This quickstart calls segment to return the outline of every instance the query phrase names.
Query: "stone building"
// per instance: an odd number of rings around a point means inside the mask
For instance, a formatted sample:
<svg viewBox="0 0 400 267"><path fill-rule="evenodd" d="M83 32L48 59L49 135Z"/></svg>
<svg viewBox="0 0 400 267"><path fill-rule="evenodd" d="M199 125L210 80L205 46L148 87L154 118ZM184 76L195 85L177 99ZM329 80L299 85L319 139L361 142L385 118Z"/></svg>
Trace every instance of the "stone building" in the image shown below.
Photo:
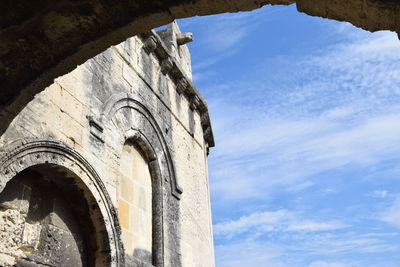
<svg viewBox="0 0 400 267"><path fill-rule="evenodd" d="M93 0L38 1L13 0L0 2L0 265L35 266L45 265L68 266L90 265L136 266L214 266L213 256L207 174L207 149L214 145L206 104L191 82L189 56L184 43L190 40L190 35L180 34L176 26L171 25L169 29L158 34L146 31L179 18L228 12L248 11L267 5L283 5L296 4L298 11L311 15L345 21L370 31L391 30L400 33L400 2L395 0L231 0L117 1ZM138 33L143 33L92 58L110 46Z"/></svg>
<svg viewBox="0 0 400 267"><path fill-rule="evenodd" d="M0 266L214 266L214 259L207 163L208 148L214 146L213 137L206 103L192 82L190 56L186 43L192 40L191 33L181 33L176 23L171 23L165 30L145 32L109 49L84 63L70 73L55 79L54 83L44 89L25 105L0 134Z"/></svg>

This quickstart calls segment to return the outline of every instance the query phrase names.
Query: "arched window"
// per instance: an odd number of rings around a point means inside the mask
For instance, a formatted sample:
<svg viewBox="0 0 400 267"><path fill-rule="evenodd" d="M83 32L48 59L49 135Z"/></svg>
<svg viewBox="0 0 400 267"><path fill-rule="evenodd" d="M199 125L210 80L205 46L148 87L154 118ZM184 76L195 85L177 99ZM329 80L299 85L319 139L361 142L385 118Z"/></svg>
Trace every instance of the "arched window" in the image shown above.
<svg viewBox="0 0 400 267"><path fill-rule="evenodd" d="M143 150L131 141L127 141L124 145L120 160L119 179L118 202L118 211L122 233L122 240L124 244L126 253L134 259L145 263L152 264L152 218L152 180L149 167L149 161Z"/></svg>

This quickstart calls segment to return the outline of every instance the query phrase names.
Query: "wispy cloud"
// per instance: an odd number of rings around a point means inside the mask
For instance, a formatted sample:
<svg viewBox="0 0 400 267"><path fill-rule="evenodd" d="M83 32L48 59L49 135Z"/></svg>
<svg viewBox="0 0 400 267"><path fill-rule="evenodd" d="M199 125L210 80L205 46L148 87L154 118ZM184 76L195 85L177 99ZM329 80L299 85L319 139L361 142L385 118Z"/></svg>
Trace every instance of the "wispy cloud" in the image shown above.
<svg viewBox="0 0 400 267"><path fill-rule="evenodd" d="M347 263L333 262L319 261L315 261L310 264L309 267L361 267L361 265L357 263Z"/></svg>
<svg viewBox="0 0 400 267"><path fill-rule="evenodd" d="M219 255L217 263L217 266L232 267L257 266L272 267L281 267L288 266L279 259L284 252L280 247L273 244L267 244L252 240L247 240L242 242L237 243L233 243L226 245L219 245L215 247L217 254Z"/></svg>
<svg viewBox="0 0 400 267"><path fill-rule="evenodd" d="M295 234L286 232L282 232L275 235L262 238L246 238L239 241L235 241L216 246L217 256L217 265L226 267L237 266L268 266L272 267L281 266L293 266L297 267L304 266L327 266L364 267L397 266L384 258L380 258L380 253L391 251L398 251L400 247L397 245L391 245L377 238L367 237L351 232L345 232L341 234L321 233L312 233L308 232L301 234ZM374 259L367 262L352 259L348 255L360 254L364 253ZM311 258L315 260L306 260Z"/></svg>
<svg viewBox="0 0 400 267"><path fill-rule="evenodd" d="M201 26L204 30L193 44L194 51L199 48L202 52L194 64L195 82L202 80L200 87L207 97L217 146L213 148L209 157L211 185L215 223L214 228L218 266L256 266L361 267L395 266L399 259L395 252L400 250L396 229L400 204L389 181L398 183L399 167L395 164L400 158L400 43L396 34L385 32L370 34L345 23L322 23L314 29L298 17L292 20L285 17L267 24L265 20L279 18L260 10L251 14L244 13L211 18ZM259 58L246 59L252 53L243 47L254 49ZM282 26L287 32L268 28ZM260 39L261 28L269 34ZM253 40L263 43L263 47L257 47ZM321 19L313 19L313 23L320 23ZM280 45L268 45L278 40ZM291 18L297 15L291 9ZM304 36L316 37L307 40ZM252 62L247 67L243 62Z"/></svg>
<svg viewBox="0 0 400 267"><path fill-rule="evenodd" d="M261 78L262 74L258 72L259 79L247 79L237 81L214 90L214 97L210 102L211 111L218 110L212 113L218 148L212 153L212 159L220 167L222 163L226 168L212 169L213 182L212 189L220 199L262 198L269 195L276 186L284 186L290 191L306 189L315 183L309 178L323 172L352 164L361 167L370 166L386 160L398 158L400 154L400 115L400 46L396 36L389 33L381 33L368 37L327 48L324 52L318 51L315 55L299 60L291 70L284 69L295 75L288 76L278 71L280 85ZM301 80L297 75L306 75ZM240 189L241 194L232 194Z"/></svg>
<svg viewBox="0 0 400 267"><path fill-rule="evenodd" d="M218 266L298 266L321 267L379 266L379 260L392 267L393 260L378 256L366 266L364 260L350 260L353 255L379 255L400 250L394 241L397 237L396 233L387 233L381 221L399 228L400 197L387 204L394 197L390 190L378 189L372 185L381 183L396 171L382 166L388 162L400 160L400 45L396 35L387 32L366 35L346 26L341 31L348 35L343 41L325 48L317 49L311 54L294 58L282 56L266 60L243 75L222 83L210 85L208 92L211 97L209 103L218 147L212 151L210 160L211 184L214 209L223 213L229 207L234 207L235 220L229 212L230 220L217 219L214 229L217 243ZM350 196L346 196L352 204L335 204L330 196L340 194L348 186L354 186ZM240 242L255 251L253 260L235 252ZM306 198L309 193L316 203L303 204L300 196L301 192ZM364 183L360 181L368 179L368 169L373 170L375 179ZM333 179L335 172L344 172L341 178ZM269 203L265 209L255 203ZM367 209L364 199L372 201ZM327 209L323 201L331 201ZM307 209L308 205L315 205L313 210ZM278 207L272 208L275 203L280 203ZM345 200L335 199L339 203Z"/></svg>
<svg viewBox="0 0 400 267"><path fill-rule="evenodd" d="M224 164L225 168L219 168L211 172L214 177L212 189L219 195L228 198L233 197L238 200L242 198L252 198L269 196L275 186L285 186L287 191L296 191L303 190L313 185L314 180L306 180L317 174L351 164L360 168L376 164L387 159L397 158L400 153L400 145L392 145L399 142L400 130L400 117L396 114L387 114L374 117L370 117L350 127L347 121L333 121L327 118L305 119L298 121L286 121L270 120L260 121L259 124L239 129L231 129L234 134L224 133L224 139L219 142L220 149L214 154L214 159L217 164ZM232 194L240 190L241 194Z"/></svg>
<svg viewBox="0 0 400 267"><path fill-rule="evenodd" d="M258 212L242 217L237 220L219 223L214 226L214 231L217 236L228 236L230 237L241 234L245 232L258 232L258 234L265 232L279 231L282 232L310 232L325 231L341 229L348 227L349 225L341 222L333 221L320 221L320 222L302 218L298 214L285 210L279 210L273 211Z"/></svg>
<svg viewBox="0 0 400 267"><path fill-rule="evenodd" d="M217 63L236 54L241 48L243 43L247 43L246 40L252 33L256 29L267 22L270 18L270 14L284 11L284 9L276 8L273 10L268 10L267 15L265 11L257 10L250 13L246 12L227 14L223 14L212 16L207 16L207 18L198 18L195 20L184 20L180 21L181 28L191 30L196 29L191 25L196 24L197 26L201 25L201 31L194 32L195 42L190 45L193 50L198 50L205 51L204 56L195 60L192 67L194 80L197 82L205 78L216 74L207 70L212 66Z"/></svg>
<svg viewBox="0 0 400 267"><path fill-rule="evenodd" d="M388 191L386 190L374 190L371 195L372 197L379 198L384 198L388 196Z"/></svg>

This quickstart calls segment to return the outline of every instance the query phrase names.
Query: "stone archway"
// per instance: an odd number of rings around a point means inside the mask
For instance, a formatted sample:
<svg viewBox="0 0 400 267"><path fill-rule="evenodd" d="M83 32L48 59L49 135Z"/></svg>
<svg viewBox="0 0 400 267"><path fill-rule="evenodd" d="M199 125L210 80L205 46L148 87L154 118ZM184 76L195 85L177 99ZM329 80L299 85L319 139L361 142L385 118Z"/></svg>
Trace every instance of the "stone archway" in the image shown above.
<svg viewBox="0 0 400 267"><path fill-rule="evenodd" d="M4 125L8 125L12 119L35 95L52 83L53 79L71 71L78 65L100 53L112 45L117 44L132 36L171 22L175 19L200 15L207 15L228 12L249 11L269 4L274 5L281 5L296 4L299 11L310 15L350 22L356 26L370 31L389 30L400 32L400 2L395 0L339 0L335 1L323 0L235 0L229 1L217 0L202 0L146 1L142 0L134 1L109 1L103 0L89 1L85 0L79 1L64 0L55 2L48 0L37 2L18 0L7 0L0 3L0 118ZM0 133L6 126L0 124Z"/></svg>
<svg viewBox="0 0 400 267"><path fill-rule="evenodd" d="M101 109L101 114L98 119L93 117L89 118L91 126L91 133L103 142L107 143L114 147L116 151L123 151L123 147L128 143L138 146L146 157L150 173L152 186L152 257L153 265L159 267L164 266L164 248L167 241L175 238L178 234L179 229L166 230L164 218L172 215L170 210L172 205L178 205L180 197L183 192L175 173L173 162L169 151L169 147L165 139L162 131L151 111L134 94L128 93L119 93L112 96L106 101ZM173 212L175 217L179 216L176 208ZM127 261L137 259L131 259L126 255ZM178 245L175 249L179 250Z"/></svg>
<svg viewBox="0 0 400 267"><path fill-rule="evenodd" d="M67 170L52 164L42 164L26 168L9 181L0 196L1 217L0 223L3 227L0 233L0 252L3 256L0 265L11 266L14 261L17 266L30 263L54 266L95 266L99 252L97 247L93 223L90 218L90 209L75 183L73 175L67 174Z"/></svg>
<svg viewBox="0 0 400 267"><path fill-rule="evenodd" d="M19 229L18 236L8 243L13 249L5 248L6 256L11 261L16 258L41 264L46 264L52 266L111 266L120 266L124 264L123 248L120 240L119 225L115 210L104 186L96 172L86 160L73 149L57 141L41 140L33 140L26 142L16 142L10 145L0 153L0 196L3 215L3 221L10 222L7 218L11 218L10 228ZM3 234L8 234L8 229L3 227ZM25 192L30 192L29 200ZM12 218L19 218L13 222Z"/></svg>

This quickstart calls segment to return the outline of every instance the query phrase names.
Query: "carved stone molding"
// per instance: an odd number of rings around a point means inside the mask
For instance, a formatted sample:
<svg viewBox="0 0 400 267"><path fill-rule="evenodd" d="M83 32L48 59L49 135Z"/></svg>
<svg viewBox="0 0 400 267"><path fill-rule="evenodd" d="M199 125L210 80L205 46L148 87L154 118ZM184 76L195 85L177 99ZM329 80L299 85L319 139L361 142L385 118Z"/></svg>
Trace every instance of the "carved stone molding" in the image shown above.
<svg viewBox="0 0 400 267"><path fill-rule="evenodd" d="M120 126L118 130L123 138L129 129L137 129L141 131L142 135L146 138L153 148L160 166L160 169L165 170L165 173L162 173L164 179L170 183L172 195L179 199L182 193L182 189L176 176L170 152L166 141L164 137L163 132L157 122L148 108L144 105L140 99L129 93L119 93L109 98L103 106L100 121L104 126L111 124L117 111L125 108L134 110L137 114L143 118L143 122L148 126L144 127L139 127L128 121L128 125ZM127 140L120 140L122 145Z"/></svg>
<svg viewBox="0 0 400 267"><path fill-rule="evenodd" d="M109 251L109 260L111 266L124 266L124 259L123 246L120 237L120 228L116 211L106 188L97 172L85 158L73 148L59 141L53 140L44 140L35 139L31 140L19 140L11 143L1 148L0 153L0 193L4 189L7 183L20 172L30 167L42 164L49 164L62 167L73 173L83 182L90 192L86 192L96 201L102 217L104 231L101 243L105 243L100 248L103 252Z"/></svg>
<svg viewBox="0 0 400 267"><path fill-rule="evenodd" d="M164 75L165 75L172 69L173 65L173 63L169 57L167 58L163 60L162 59L161 66L161 70Z"/></svg>
<svg viewBox="0 0 400 267"><path fill-rule="evenodd" d="M177 83L177 89L176 87L178 94L186 93L184 92L186 91L188 86L188 82L186 78L183 77L179 79Z"/></svg>
<svg viewBox="0 0 400 267"><path fill-rule="evenodd" d="M205 129L206 129L210 119L209 116L209 114L207 113L203 113L201 117L201 124L204 130Z"/></svg>
<svg viewBox="0 0 400 267"><path fill-rule="evenodd" d="M147 53L151 53L151 52L155 51L155 50L157 47L157 41L155 37L153 36L149 36L144 42L144 48Z"/></svg>
<svg viewBox="0 0 400 267"><path fill-rule="evenodd" d="M201 114L208 113L208 108L206 102L196 87L186 75L174 57L169 53L167 48L161 37L153 30L141 34L139 37L141 37L145 44L151 42L148 40L154 40L150 43L155 46L154 53L160 64L161 70L164 75L170 75L173 81L175 81L178 94L186 95L186 96L191 103L194 97L195 99L194 104L191 104L191 109L197 109ZM209 132L207 135L208 136L205 140L210 148L211 147L215 146L214 138L213 136L211 123L208 115L207 117L207 121L203 122L208 125L202 128L209 128ZM182 33L180 37L182 38L182 43L185 39L187 41L191 38L193 38L191 34L187 33ZM143 48L147 49L146 44ZM202 134L206 136L204 133Z"/></svg>
<svg viewBox="0 0 400 267"><path fill-rule="evenodd" d="M115 146L116 151L122 151L124 145L127 141L131 141L139 146L146 156L148 160L152 182L152 193L153 243L153 264L158 267L164 265L164 217L166 212L163 207L163 203L168 201L165 197L164 188L163 184L169 184L170 192L170 196L179 200L181 196L182 191L175 173L174 166L170 152L162 131L149 109L144 105L142 100L130 93L120 93L109 98L104 105L102 111L99 121L104 128L104 136L115 136L115 132L119 133L118 142L115 138L108 140L105 137L105 142ZM122 123L115 120L117 112L127 112L128 110L131 114L129 119L125 118Z"/></svg>
<svg viewBox="0 0 400 267"><path fill-rule="evenodd" d="M192 99L191 97L190 108L191 110L195 110L199 107L200 101L200 100L197 95L193 95Z"/></svg>

